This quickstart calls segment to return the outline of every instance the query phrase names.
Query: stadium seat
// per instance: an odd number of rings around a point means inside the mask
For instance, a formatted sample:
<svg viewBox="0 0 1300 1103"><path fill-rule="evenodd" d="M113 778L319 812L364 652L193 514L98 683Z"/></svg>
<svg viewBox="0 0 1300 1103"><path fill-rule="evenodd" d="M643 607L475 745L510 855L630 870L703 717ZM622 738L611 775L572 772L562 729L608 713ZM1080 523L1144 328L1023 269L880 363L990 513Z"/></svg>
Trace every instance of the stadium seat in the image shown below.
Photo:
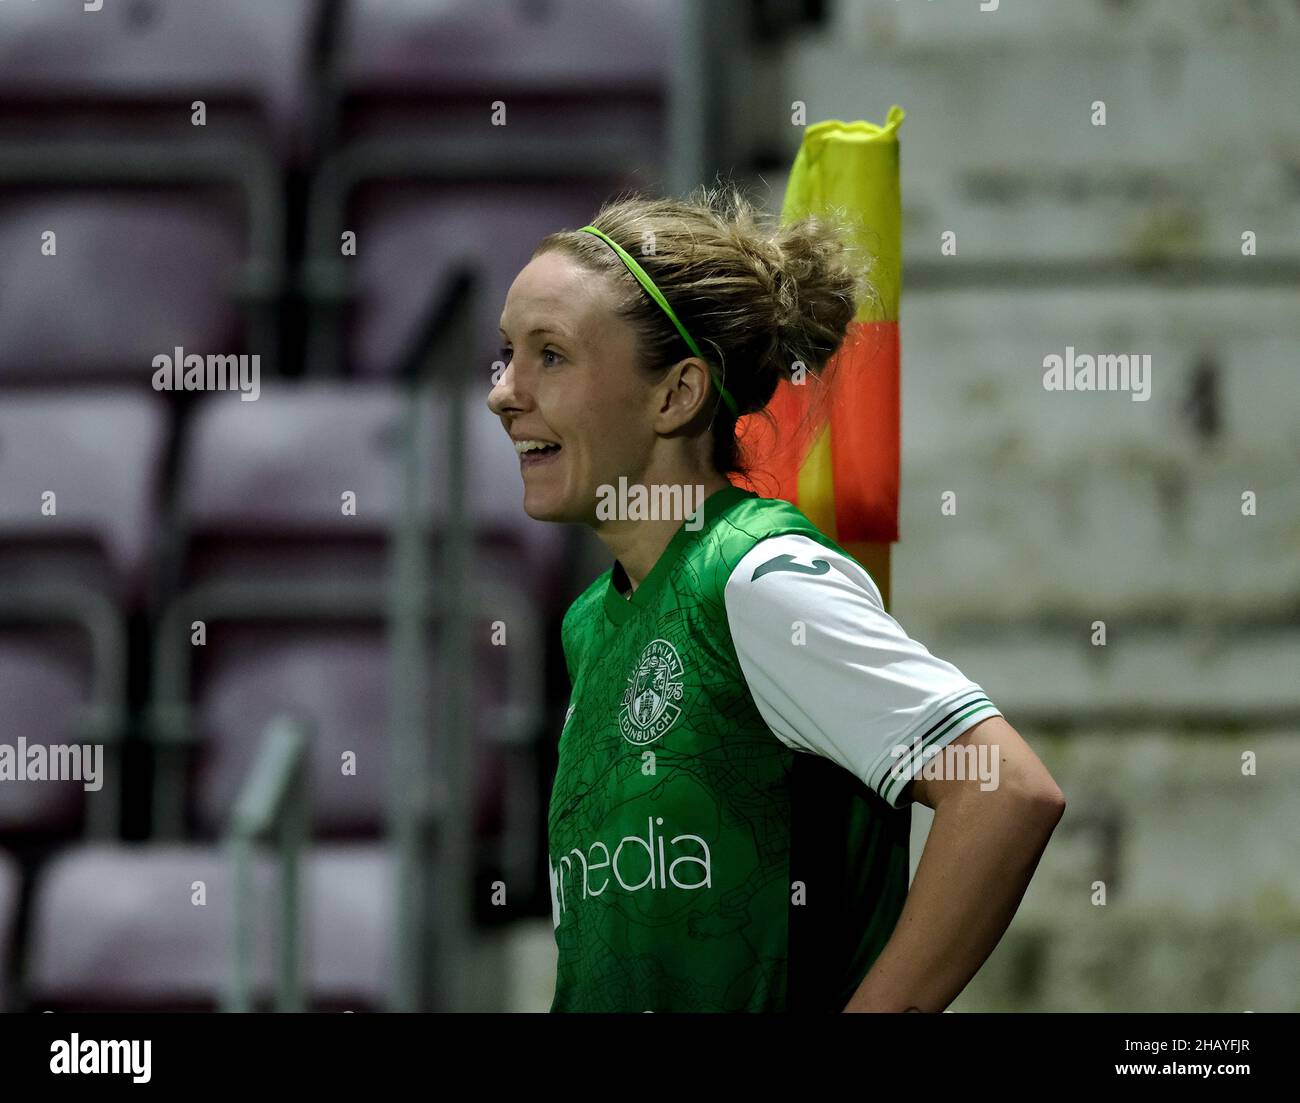
<svg viewBox="0 0 1300 1103"><path fill-rule="evenodd" d="M7 735L35 744L103 744L101 787L88 793L81 782L66 780L0 785L0 837L65 838L87 826L97 835L116 832L119 826L116 740L123 734L127 701L126 614L144 603L158 509L157 495L164 459L166 421L163 403L150 393L94 390L10 393L0 399L0 709Z"/></svg>
<svg viewBox="0 0 1300 1103"><path fill-rule="evenodd" d="M265 387L257 403L206 399L198 405L182 447L177 493L179 532L173 542L184 547L190 581L281 572L295 579L342 580L382 578L387 568L387 538L402 511L399 461L403 392L387 383L316 383ZM466 397L468 502L473 524L480 577L523 584L538 600L548 593L565 551L561 528L532 520L523 512L518 459L498 419L488 411L484 392ZM434 395L424 418L430 439L429 519L436 536L447 521L446 401ZM355 515L344 514L343 492L356 493Z"/></svg>
<svg viewBox="0 0 1300 1103"><path fill-rule="evenodd" d="M353 275L345 341L348 371L364 378L390 374L408 357L430 307L440 302L459 272L466 269L476 274L472 361L486 398L492 363L499 359L499 320L511 284L546 234L587 224L616 185L612 178L597 180L515 184L488 181L430 186L396 184L364 192L355 207L358 253L348 270Z"/></svg>
<svg viewBox="0 0 1300 1103"><path fill-rule="evenodd" d="M21 877L17 862L8 854L0 849L0 1014L11 1010L7 967L15 934L21 887Z"/></svg>
<svg viewBox="0 0 1300 1103"><path fill-rule="evenodd" d="M146 594L156 529L168 427L166 402L148 390L88 388L9 392L0 397L0 583L25 588L57 582L105 594L119 605L128 606Z"/></svg>
<svg viewBox="0 0 1300 1103"><path fill-rule="evenodd" d="M114 135L177 137L192 135L191 102L201 98L209 106L206 133L219 137L250 137L290 153L300 142L311 47L323 7L321 0L225 0L217 6L202 0L135 0L131 3L106 3L99 12L85 12L83 0L50 0L40 3L6 4L0 47L0 135L85 136L92 127L109 124Z"/></svg>
<svg viewBox="0 0 1300 1103"><path fill-rule="evenodd" d="M508 285L542 235L588 222L604 198L631 187L653 188L663 167L671 50L681 16L681 0L646 2L585 0L487 5L461 0L421 6L396 0L355 0L345 7L330 81L337 89L334 153L325 160L312 195L308 223L306 286L316 305L312 371L335 375L341 359L348 372L369 376L396 372L405 363L426 315L439 302L454 271L468 261L478 277L474 361L486 367L495 358L497 321ZM339 234L346 229L356 233L356 258L340 257ZM505 129L492 123L493 104L505 105Z"/></svg>
<svg viewBox="0 0 1300 1103"><path fill-rule="evenodd" d="M233 925L231 863L221 848L185 844L97 845L71 848L48 861L37 874L34 888L26 997L33 1010L215 1010L229 981ZM390 853L384 846L335 844L314 846L306 852L302 873L305 940L304 979L315 1009L381 1010L391 983L394 885ZM275 863L265 854L253 866L252 979L256 999L269 1002L275 974L274 944L278 891Z"/></svg>
<svg viewBox="0 0 1300 1103"><path fill-rule="evenodd" d="M581 133L628 136L645 143L645 154L653 164L660 144L664 93L684 0L563 0L486 4L472 0L450 0L428 5L395 0L348 0L339 36L336 81L342 97L342 132L348 142L376 134L396 136L418 133L438 139L451 139L487 125L493 101L505 102L513 137L566 141ZM430 101L438 103L437 112L427 112Z"/></svg>
<svg viewBox="0 0 1300 1103"><path fill-rule="evenodd" d="M97 380L122 381L142 391L151 386L156 355L172 356L176 347L206 355L245 352L241 313L234 296L247 248L237 211L164 191L151 194L42 189L38 191L0 191L0 252L7 260L0 273L0 384L44 385ZM55 256L41 253L42 233L54 232Z"/></svg>
<svg viewBox="0 0 1300 1103"><path fill-rule="evenodd" d="M377 838L386 830L394 782L390 735L391 665L383 625L370 623L318 625L301 622L250 626L238 622L212 626L194 678L196 736L198 740L193 826L201 837L215 837L229 826L230 813L269 722L285 711L305 721L309 735L309 787L313 834L318 838ZM481 731L476 766L478 789L476 828L480 837L490 837L500 830L503 779L500 761ZM479 717L493 717L506 696L499 670L487 646L480 646L476 706ZM429 684L430 720L436 723L438 686ZM439 666L437 645L431 646L430 683L436 682ZM344 772L345 756L355 763L355 772Z"/></svg>
<svg viewBox="0 0 1300 1103"><path fill-rule="evenodd" d="M277 367L279 311L274 308L283 287L285 231L283 172L304 159L310 57L323 0L230 0L217 6L198 0L133 0L89 12L73 0L5 5L0 43L0 250L7 260L0 277L0 382L7 385L110 378L146 385L153 357L179 347L205 355L259 354L263 371ZM192 120L196 100L205 106L203 126Z"/></svg>
<svg viewBox="0 0 1300 1103"><path fill-rule="evenodd" d="M541 91L576 87L615 93L627 89L655 91L662 82L683 0L555 0L489 3L461 0L424 4L400 0L347 0L343 29L344 75L348 84L402 93L410 89L459 90L509 86Z"/></svg>
<svg viewBox="0 0 1300 1103"><path fill-rule="evenodd" d="M0 715L4 716L4 742L17 749L21 737L26 747L80 744L89 733L85 729L94 692L92 652L83 633L34 624L18 629L10 625L0 626ZM0 783L0 838L12 842L20 838L66 838L76 836L83 828L83 812L88 801L110 801L115 795L111 788L88 792L80 780L30 780Z"/></svg>
<svg viewBox="0 0 1300 1103"><path fill-rule="evenodd" d="M257 402L203 398L182 444L172 551L176 561L167 609L156 629L152 728L162 747L170 733L198 752L184 776L163 764L157 824L167 834L218 831L268 720L288 708L310 722L314 829L320 837L373 836L384 829L391 797L390 736L393 666L387 628L392 532L401 514L399 450L402 392L386 384L307 384L266 387ZM466 408L470 442L470 515L475 552L475 750L478 782L475 825L481 841L500 847L507 866L536 845L530 815L536 783L507 749L535 737L542 713L539 657L544 656L538 600L562 560L563 534L522 514L517 456L496 419L475 399ZM429 463L431 527L436 551L448 523L444 458L437 449L446 402L433 398L423 419L435 450ZM428 644L428 719L436 728L442 696L443 642L435 626ZM504 620L510 646L492 646L488 625ZM351 750L359 757L357 776L341 776L341 756ZM203 648L189 646L193 622L202 620L207 634ZM343 510L345 492L355 494L355 512ZM435 557L434 598L441 592Z"/></svg>

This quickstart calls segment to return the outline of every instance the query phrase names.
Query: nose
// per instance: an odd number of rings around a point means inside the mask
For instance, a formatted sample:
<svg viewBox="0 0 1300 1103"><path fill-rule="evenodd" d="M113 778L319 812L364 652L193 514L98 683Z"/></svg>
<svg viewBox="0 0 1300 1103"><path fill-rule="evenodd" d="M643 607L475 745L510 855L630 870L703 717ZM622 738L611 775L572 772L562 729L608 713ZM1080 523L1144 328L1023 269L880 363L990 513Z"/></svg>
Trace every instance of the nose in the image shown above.
<svg viewBox="0 0 1300 1103"><path fill-rule="evenodd" d="M500 417L519 408L519 397L516 391L516 375L512 361L506 364L490 390L487 399L487 404L492 413Z"/></svg>

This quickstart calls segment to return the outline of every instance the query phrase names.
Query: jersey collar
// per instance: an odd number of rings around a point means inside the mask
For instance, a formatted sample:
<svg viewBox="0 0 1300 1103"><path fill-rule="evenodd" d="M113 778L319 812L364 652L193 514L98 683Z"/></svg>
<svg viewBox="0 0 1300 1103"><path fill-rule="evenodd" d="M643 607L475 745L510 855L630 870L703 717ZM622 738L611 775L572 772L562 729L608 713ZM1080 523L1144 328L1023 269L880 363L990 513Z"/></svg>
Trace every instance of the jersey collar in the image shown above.
<svg viewBox="0 0 1300 1103"><path fill-rule="evenodd" d="M626 577L620 564L616 560L605 592L604 607L607 615L614 624L621 625L639 612L651 606L674 564L686 547L707 530L718 516L740 501L758 496L753 492L730 484L710 494L703 504L703 520L698 529L688 529L684 523L677 530L650 572L629 597L625 597L614 581L617 576L626 586Z"/></svg>

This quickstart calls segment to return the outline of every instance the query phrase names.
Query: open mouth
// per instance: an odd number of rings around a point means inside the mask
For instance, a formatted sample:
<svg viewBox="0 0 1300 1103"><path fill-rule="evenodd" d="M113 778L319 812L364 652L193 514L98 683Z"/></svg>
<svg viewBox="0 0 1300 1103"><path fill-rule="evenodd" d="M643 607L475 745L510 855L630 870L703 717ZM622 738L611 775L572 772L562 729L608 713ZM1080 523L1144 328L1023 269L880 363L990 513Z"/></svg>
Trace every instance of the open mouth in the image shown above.
<svg viewBox="0 0 1300 1103"><path fill-rule="evenodd" d="M534 446L519 454L519 462L521 467L537 467L541 464L550 462L559 454L560 445L548 444L540 447Z"/></svg>

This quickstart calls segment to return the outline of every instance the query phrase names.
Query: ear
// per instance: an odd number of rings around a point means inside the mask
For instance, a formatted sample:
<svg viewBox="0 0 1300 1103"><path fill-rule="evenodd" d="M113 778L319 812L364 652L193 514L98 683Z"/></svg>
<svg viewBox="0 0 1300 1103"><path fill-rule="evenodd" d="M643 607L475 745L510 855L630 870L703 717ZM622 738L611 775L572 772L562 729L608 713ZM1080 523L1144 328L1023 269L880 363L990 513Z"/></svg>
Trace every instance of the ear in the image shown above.
<svg viewBox="0 0 1300 1103"><path fill-rule="evenodd" d="M710 387L710 372L704 361L697 357L689 357L674 364L655 388L657 407L654 414L653 427L659 434L670 435L690 425L702 416L706 419L711 415L713 402L719 398Z"/></svg>

